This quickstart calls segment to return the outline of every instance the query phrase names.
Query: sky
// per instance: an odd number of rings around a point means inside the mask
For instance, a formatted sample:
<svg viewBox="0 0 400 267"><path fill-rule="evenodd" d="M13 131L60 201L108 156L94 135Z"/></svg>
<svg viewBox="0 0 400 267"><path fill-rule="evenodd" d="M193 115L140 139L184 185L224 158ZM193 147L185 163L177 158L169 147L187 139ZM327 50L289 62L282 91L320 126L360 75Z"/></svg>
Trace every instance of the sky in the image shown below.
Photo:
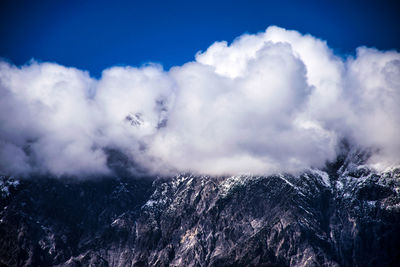
<svg viewBox="0 0 400 267"><path fill-rule="evenodd" d="M114 174L122 169L134 175L175 175L183 172L204 175L225 175L289 173L295 174L311 168L323 168L327 162L333 162L341 152L341 143L344 139L354 148L370 154L367 164L372 168L383 170L400 166L400 61L397 7L389 2L338 2L322 5L323 1L269 2L265 1L229 2L152 2L79 2L62 0L45 2L3 1L1 10L0 75L0 174L30 176L41 175L85 177Z"/></svg>
<svg viewBox="0 0 400 267"><path fill-rule="evenodd" d="M308 33L328 41L328 45L339 54L354 54L355 48L362 45L383 50L400 49L400 21L398 1L345 1L341 0L331 1L306 0L302 1L261 1L257 0L241 1L153 1L69 1L65 0L49 1L20 1L2 0L0 4L0 56L18 65L24 64L33 58L42 61L48 61L89 71L92 76L99 77L104 69L116 65L124 65L139 66L148 62L158 62L166 69L194 60L194 55L199 51L203 51L215 41L225 40L231 42L243 33L256 33L264 30L271 25L296 30L304 34Z"/></svg>

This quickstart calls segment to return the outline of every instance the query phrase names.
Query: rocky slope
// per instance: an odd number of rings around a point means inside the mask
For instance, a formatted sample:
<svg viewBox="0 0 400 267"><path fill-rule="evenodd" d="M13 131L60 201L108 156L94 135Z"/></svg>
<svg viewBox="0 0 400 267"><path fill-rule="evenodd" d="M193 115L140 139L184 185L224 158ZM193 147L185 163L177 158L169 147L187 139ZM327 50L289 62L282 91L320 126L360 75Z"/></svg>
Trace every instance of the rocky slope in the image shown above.
<svg viewBox="0 0 400 267"><path fill-rule="evenodd" d="M322 170L310 169L299 175L280 174L267 177L254 176L214 177L183 175L172 178L123 178L113 177L87 180L43 178L39 177L23 180L2 176L1 180L0 225L0 264L8 266L240 266L397 266L400 262L400 169L392 169L380 174L363 165L367 154L352 149Z"/></svg>

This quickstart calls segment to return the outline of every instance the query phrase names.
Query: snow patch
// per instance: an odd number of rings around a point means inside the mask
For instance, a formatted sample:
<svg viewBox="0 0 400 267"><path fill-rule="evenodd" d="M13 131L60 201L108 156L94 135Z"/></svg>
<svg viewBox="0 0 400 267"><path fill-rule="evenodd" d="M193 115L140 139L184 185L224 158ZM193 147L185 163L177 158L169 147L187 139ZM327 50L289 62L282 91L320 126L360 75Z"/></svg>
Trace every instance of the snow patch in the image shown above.
<svg viewBox="0 0 400 267"><path fill-rule="evenodd" d="M331 187L330 179L328 174L326 172L316 169L311 169L311 172L314 174L319 176L322 180L323 184L327 187Z"/></svg>
<svg viewBox="0 0 400 267"><path fill-rule="evenodd" d="M16 180L12 177L8 178L8 179L4 176L0 176L0 194L2 198L8 197L10 194L10 188L15 188L21 183L17 180Z"/></svg>

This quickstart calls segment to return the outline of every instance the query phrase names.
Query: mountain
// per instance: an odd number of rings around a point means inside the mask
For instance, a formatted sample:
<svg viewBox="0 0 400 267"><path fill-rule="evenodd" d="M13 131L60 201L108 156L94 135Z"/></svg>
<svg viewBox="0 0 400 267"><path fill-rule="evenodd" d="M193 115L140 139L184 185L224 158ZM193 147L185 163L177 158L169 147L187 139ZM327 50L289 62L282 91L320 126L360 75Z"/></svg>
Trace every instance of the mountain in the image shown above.
<svg viewBox="0 0 400 267"><path fill-rule="evenodd" d="M26 180L2 175L0 182L1 193L0 208L0 264L4 266L397 266L400 262L400 169L393 168L384 172L377 172L364 165L369 153L355 149L349 149L334 162L329 164L323 169L309 169L298 175L282 174L267 176L238 176L214 177L185 174L170 178L161 177L134 178L125 176L90 179L59 179L47 177L32 177Z"/></svg>

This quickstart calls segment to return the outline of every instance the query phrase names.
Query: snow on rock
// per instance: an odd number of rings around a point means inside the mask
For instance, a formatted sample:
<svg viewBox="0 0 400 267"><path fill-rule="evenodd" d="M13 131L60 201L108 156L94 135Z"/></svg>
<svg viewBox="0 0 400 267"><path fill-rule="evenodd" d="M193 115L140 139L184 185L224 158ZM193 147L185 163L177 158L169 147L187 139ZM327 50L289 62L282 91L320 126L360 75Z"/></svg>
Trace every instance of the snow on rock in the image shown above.
<svg viewBox="0 0 400 267"><path fill-rule="evenodd" d="M13 188L17 188L17 187L20 183L19 181L12 177L7 178L6 176L2 175L0 177L0 194L2 198L8 197L10 194L10 189Z"/></svg>

